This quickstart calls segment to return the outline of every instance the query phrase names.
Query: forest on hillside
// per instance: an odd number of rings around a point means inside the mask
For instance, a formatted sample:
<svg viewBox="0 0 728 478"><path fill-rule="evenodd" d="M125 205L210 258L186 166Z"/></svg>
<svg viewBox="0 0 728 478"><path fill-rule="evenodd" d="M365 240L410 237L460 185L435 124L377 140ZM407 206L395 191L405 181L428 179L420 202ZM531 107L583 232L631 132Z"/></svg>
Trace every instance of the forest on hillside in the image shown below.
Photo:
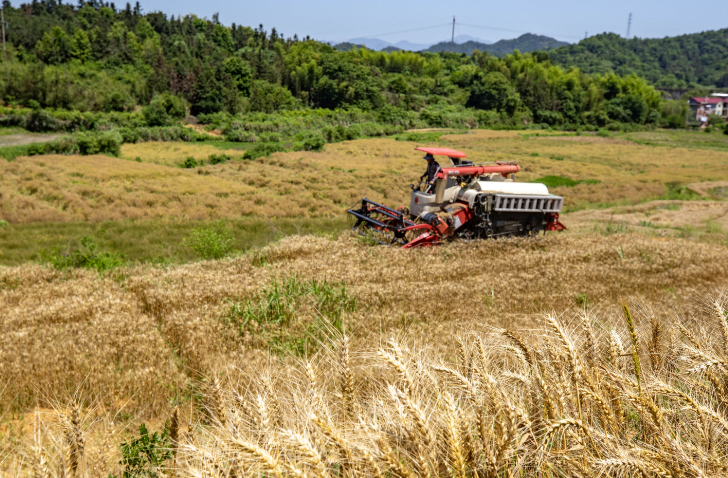
<svg viewBox="0 0 728 478"><path fill-rule="evenodd" d="M658 39L626 39L614 33L606 33L590 37L575 44L563 47L549 52L552 62L567 68L574 67L591 74L603 74L609 72L614 72L621 76L635 74L662 88L687 88L701 85L706 86L728 87L728 29Z"/></svg>
<svg viewBox="0 0 728 478"><path fill-rule="evenodd" d="M338 51L326 44L258 27L223 24L216 14L210 20L193 15L169 16L160 12L144 13L140 4L118 6L94 0L71 5L55 0L34 0L15 9L7 0L3 3L9 27L8 72L0 81L0 95L8 113L31 115L21 107L46 110L59 121L17 120L14 124L31 124L35 129L78 128L89 122L58 111L119 113L88 124L86 128L111 128L131 125L166 126L189 114L210 122L213 115L227 115L228 126L236 115L314 110L355 112L369 121L403 126L520 127L537 125L568 129L593 129L610 125L674 124L684 120L684 112L665 107L658 92L638 75L621 76L605 71L595 75L556 65L546 52L514 53L501 58L476 50L470 55L454 53L375 52L364 49Z"/></svg>
<svg viewBox="0 0 728 478"><path fill-rule="evenodd" d="M513 39L504 39L491 44L482 43L474 41L469 41L454 45L453 51L457 53L465 53L470 55L476 50L494 55L499 57L503 57L518 50L522 53L532 52L541 50L544 51L552 50L570 44L546 36L527 33ZM435 53L451 51L451 43L446 41L433 45L424 51Z"/></svg>

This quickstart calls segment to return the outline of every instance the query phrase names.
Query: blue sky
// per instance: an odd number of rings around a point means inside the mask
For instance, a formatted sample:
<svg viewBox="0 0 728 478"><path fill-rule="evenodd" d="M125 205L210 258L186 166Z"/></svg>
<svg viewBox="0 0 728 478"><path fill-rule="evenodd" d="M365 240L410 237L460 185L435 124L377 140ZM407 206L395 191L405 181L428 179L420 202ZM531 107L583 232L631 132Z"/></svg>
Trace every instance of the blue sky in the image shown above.
<svg viewBox="0 0 728 478"><path fill-rule="evenodd" d="M267 31L274 27L286 35L310 36L321 40L340 41L360 37L377 37L393 43L400 40L419 42L435 42L449 39L453 14L457 18L456 35L465 34L492 41L516 37L525 32L544 34L564 41L578 42L587 32L591 35L607 31L626 35L628 16L632 12L632 36L654 38L719 29L728 27L728 1L701 3L682 0L621 0L599 1L553 0L549 1L519 0L488 2L469 0L421 0L417 1L369 0L362 2L343 2L339 0L296 1L292 0L239 1L208 0L204 2L189 0L139 0L144 11L161 11L170 15L191 14L209 18L219 11L221 23L255 26L262 23ZM125 4L124 0L116 0L117 8Z"/></svg>

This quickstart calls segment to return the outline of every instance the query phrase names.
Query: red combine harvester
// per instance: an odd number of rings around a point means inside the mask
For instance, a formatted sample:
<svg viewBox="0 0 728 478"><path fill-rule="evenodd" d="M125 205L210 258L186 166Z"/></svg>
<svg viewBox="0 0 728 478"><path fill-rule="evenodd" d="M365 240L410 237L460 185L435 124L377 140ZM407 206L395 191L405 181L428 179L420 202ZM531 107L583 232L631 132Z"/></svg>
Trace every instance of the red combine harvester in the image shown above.
<svg viewBox="0 0 728 478"><path fill-rule="evenodd" d="M566 228L558 221L564 198L550 194L544 184L514 182L514 176L521 168L515 163L499 162L487 164L475 164L465 159L465 153L445 148L423 148L414 149L433 155L447 156L452 164L437 171L434 192L430 190L428 183L421 181L417 186L411 185L412 193L409 207L394 209L364 198L359 209L348 209L353 230L384 245L396 245L407 248L437 245L452 239L472 240L498 237L521 236L535 236L542 231L558 231Z"/></svg>

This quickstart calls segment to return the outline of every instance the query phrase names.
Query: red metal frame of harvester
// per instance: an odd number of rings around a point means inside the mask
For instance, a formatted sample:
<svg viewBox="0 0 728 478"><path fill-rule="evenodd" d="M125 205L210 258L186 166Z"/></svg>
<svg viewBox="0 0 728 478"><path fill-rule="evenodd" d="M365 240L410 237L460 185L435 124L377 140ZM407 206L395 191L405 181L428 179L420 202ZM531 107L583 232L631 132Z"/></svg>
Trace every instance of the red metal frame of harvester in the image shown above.
<svg viewBox="0 0 728 478"><path fill-rule="evenodd" d="M440 171L436 174L438 179L446 179L453 176L468 176L490 174L496 173L501 174L505 177L509 174L517 173L521 169L518 164L510 162L496 162L493 164L472 164L440 167ZM414 149L420 151L433 155L441 155L456 159L462 159L466 157L465 153L455 150L444 148L419 147Z"/></svg>

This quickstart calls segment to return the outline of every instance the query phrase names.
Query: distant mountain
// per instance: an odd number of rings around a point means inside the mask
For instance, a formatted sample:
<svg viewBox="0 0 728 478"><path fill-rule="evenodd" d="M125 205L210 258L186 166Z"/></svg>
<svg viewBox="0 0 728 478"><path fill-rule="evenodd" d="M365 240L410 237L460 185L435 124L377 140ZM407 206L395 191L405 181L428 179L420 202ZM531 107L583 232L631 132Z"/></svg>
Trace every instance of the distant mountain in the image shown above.
<svg viewBox="0 0 728 478"><path fill-rule="evenodd" d="M523 53L541 50L550 50L569 45L569 42L564 42L545 36L527 33L515 39L505 40L501 40L492 44L488 44L472 41L454 45L454 52L459 53L465 53L469 55L476 49L480 51L485 51L496 56L501 57L511 53L517 49ZM425 51L434 53L450 51L451 46L451 42L441 42L432 46Z"/></svg>
<svg viewBox="0 0 728 478"><path fill-rule="evenodd" d="M354 48L361 49L361 48L365 48L364 45L359 44L355 44L348 42L344 42L332 46L337 50L340 51L350 51Z"/></svg>
<svg viewBox="0 0 728 478"><path fill-rule="evenodd" d="M574 66L588 73L604 73L612 71L620 75L635 73L662 88L685 88L695 84L707 86L728 87L728 29L654 39L626 39L614 33L606 33L590 37L575 44L549 52L552 63L566 67Z"/></svg>
<svg viewBox="0 0 728 478"><path fill-rule="evenodd" d="M356 39L351 39L344 43L348 43L367 46L366 47L371 50L381 50L389 46L394 46L393 44L377 38L354 38Z"/></svg>
<svg viewBox="0 0 728 478"><path fill-rule="evenodd" d="M430 47L434 43L429 43L423 44L413 43L406 40L402 40L394 44L398 49L412 51L420 51Z"/></svg>
<svg viewBox="0 0 728 478"><path fill-rule="evenodd" d="M457 35L459 36L455 36L454 41L457 43L465 43L469 41L471 41L484 44L492 44L493 42L488 40L484 40L476 37L473 37L469 35ZM431 44L427 46L431 46Z"/></svg>

